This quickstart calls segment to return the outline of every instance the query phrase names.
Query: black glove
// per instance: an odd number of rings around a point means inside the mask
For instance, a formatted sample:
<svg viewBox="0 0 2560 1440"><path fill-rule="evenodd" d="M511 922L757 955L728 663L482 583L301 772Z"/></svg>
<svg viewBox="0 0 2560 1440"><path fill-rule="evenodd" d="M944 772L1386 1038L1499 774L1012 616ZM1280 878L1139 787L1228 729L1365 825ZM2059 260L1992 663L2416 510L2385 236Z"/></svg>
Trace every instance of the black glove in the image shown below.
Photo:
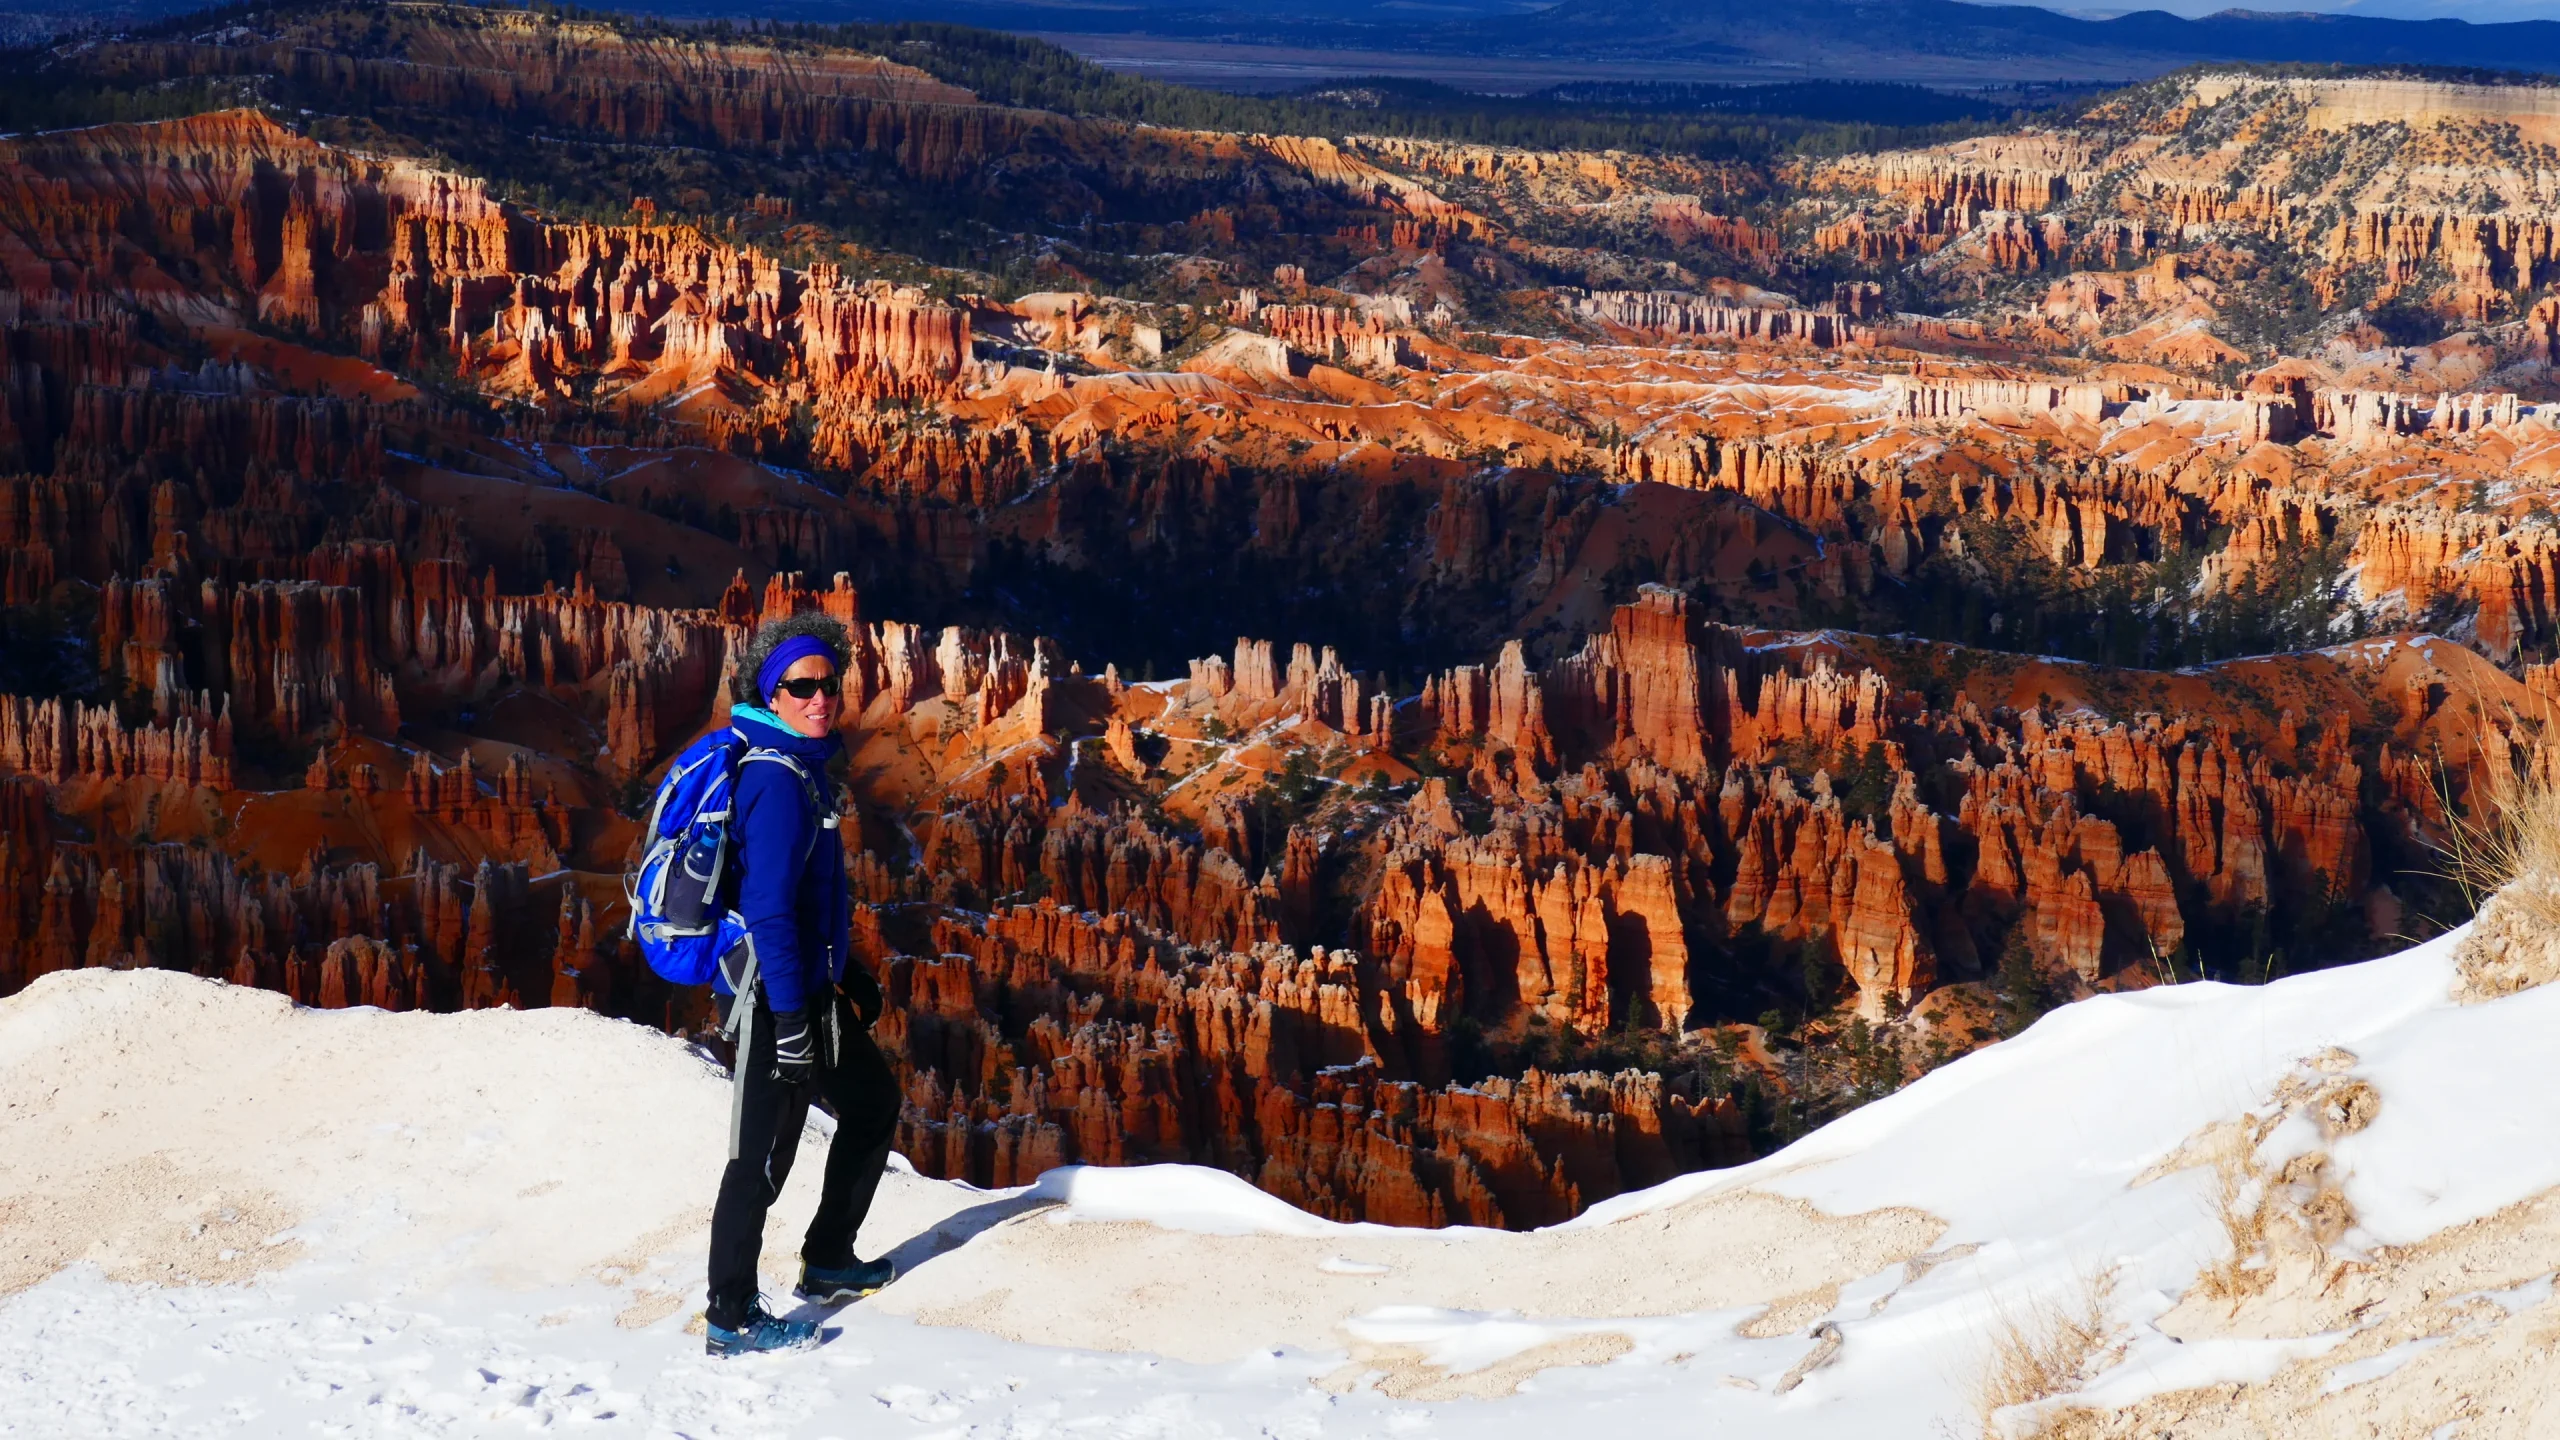
<svg viewBox="0 0 2560 1440"><path fill-rule="evenodd" d="M807 1015L798 1011L775 1011L775 1078L790 1084L803 1084L809 1080L815 1060L815 1039Z"/></svg>
<svg viewBox="0 0 2560 1440"><path fill-rule="evenodd" d="M885 1009L885 998L877 980L859 963L848 965L839 989L848 1002L861 1026L866 1029L876 1023Z"/></svg>

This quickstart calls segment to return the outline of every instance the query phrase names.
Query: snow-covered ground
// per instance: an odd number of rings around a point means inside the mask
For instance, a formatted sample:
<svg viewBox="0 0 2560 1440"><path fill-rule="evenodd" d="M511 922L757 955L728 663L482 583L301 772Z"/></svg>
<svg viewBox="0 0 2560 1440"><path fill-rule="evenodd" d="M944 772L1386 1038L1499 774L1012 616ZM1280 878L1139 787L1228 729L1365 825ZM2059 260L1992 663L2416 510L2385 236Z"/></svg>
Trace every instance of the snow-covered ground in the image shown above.
<svg viewBox="0 0 2560 1440"><path fill-rule="evenodd" d="M706 1436L1551 1436L1570 1425L1592 1434L1939 1437L1981 1433L1975 1391L2001 1327L2102 1297L2105 1334L2053 1399L1990 1417L2013 1435L2095 1406L2108 1433L2493 1436L2560 1433L2552 1350L2560 1340L2560 985L2465 1007L2450 1000L2457 935L2389 959L2247 989L2198 984L2076 1004L1749 1168L1689 1176L1531 1235L1333 1225L1211 1170L1066 1170L1002 1194L893 1174L861 1245L900 1258L904 1279L834 1317L817 1352L714 1363L690 1331L728 1100L720 1076L663 1036L571 1011L412 1015L295 1009L279 997L163 973L58 973L0 1004L0 1435L499 1435L528 1432ZM781 1296L820 1165L808 1154L771 1232L767 1288Z"/></svg>

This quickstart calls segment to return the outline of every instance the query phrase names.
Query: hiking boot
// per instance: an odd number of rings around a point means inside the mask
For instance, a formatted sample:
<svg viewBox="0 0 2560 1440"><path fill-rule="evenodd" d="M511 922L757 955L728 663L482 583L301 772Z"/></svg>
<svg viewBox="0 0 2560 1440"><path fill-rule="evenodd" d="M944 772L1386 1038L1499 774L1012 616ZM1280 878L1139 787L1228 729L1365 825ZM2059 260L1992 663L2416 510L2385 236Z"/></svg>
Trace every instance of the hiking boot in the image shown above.
<svg viewBox="0 0 2560 1440"><path fill-rule="evenodd" d="M868 1262L857 1259L847 1268L824 1268L805 1263L795 1294L805 1300L823 1304L860 1299L881 1290L895 1278L895 1269L886 1257Z"/></svg>
<svg viewBox="0 0 2560 1440"><path fill-rule="evenodd" d="M759 1302L752 1307L743 1323L736 1329L726 1328L706 1318L706 1354L716 1356L811 1349L819 1343L819 1327L815 1322L783 1320L772 1315Z"/></svg>

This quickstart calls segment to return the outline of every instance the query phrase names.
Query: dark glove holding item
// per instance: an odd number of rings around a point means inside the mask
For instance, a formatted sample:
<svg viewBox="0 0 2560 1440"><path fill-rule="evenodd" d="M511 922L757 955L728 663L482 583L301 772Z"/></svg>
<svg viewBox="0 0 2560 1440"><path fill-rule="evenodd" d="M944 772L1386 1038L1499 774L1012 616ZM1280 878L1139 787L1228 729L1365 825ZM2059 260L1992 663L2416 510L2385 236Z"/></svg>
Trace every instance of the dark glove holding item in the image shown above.
<svg viewBox="0 0 2560 1440"><path fill-rule="evenodd" d="M775 1012L775 1077L785 1083L802 1084L809 1080L815 1059L815 1039L807 1017L802 1011Z"/></svg>
<svg viewBox="0 0 2560 1440"><path fill-rule="evenodd" d="M848 964L839 988L851 1007L860 1025L866 1029L877 1022L884 1010L885 997L875 978L859 964Z"/></svg>

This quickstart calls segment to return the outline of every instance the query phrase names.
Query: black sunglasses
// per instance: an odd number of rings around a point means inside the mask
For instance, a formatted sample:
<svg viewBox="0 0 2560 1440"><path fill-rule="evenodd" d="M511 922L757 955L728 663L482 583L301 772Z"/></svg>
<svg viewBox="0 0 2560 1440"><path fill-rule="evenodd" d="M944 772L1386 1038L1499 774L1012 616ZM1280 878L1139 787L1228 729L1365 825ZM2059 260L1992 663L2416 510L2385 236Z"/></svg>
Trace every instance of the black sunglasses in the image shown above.
<svg viewBox="0 0 2560 1440"><path fill-rule="evenodd" d="M841 693L840 677L832 675L821 677L804 677L780 681L777 685L777 693L787 694L796 699L805 701L820 695L837 696Z"/></svg>

